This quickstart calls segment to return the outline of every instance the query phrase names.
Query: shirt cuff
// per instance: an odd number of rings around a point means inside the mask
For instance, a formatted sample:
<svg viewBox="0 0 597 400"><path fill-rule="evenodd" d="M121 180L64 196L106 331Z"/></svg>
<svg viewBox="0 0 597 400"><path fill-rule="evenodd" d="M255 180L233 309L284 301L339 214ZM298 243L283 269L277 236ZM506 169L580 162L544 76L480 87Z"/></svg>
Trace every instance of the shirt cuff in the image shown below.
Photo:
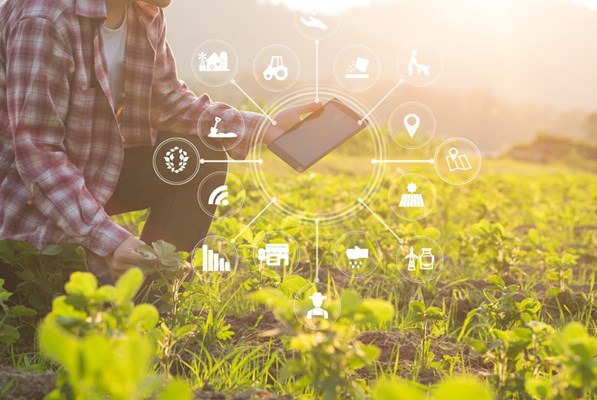
<svg viewBox="0 0 597 400"><path fill-rule="evenodd" d="M258 131L261 126L267 119L262 114L254 113L255 112L240 111L244 121L245 128L243 137L238 145L231 149L227 150L228 155L235 160L242 160L246 158L251 148L257 145L257 137Z"/></svg>
<svg viewBox="0 0 597 400"><path fill-rule="evenodd" d="M128 231L113 221L106 215L106 217L99 225L95 225L87 239L84 241L83 245L98 256L103 257L110 255L127 239L133 235Z"/></svg>

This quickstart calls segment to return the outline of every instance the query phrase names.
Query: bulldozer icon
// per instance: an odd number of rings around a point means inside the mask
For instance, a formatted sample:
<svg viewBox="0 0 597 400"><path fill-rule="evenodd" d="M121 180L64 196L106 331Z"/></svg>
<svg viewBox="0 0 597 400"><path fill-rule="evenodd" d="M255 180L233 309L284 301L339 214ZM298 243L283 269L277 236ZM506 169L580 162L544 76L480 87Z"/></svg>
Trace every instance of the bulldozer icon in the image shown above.
<svg viewBox="0 0 597 400"><path fill-rule="evenodd" d="M274 77L279 81L283 81L287 79L289 74L288 69L284 64L282 56L272 56L270 63L263 73L264 80L271 81Z"/></svg>

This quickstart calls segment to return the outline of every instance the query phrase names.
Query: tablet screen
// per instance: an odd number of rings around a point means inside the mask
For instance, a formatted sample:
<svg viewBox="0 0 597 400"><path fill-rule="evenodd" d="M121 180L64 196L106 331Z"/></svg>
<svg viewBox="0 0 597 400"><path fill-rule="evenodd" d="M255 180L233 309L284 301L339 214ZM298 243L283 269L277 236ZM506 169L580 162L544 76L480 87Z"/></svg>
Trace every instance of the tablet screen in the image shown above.
<svg viewBox="0 0 597 400"><path fill-rule="evenodd" d="M319 110L310 115L270 144L269 148L297 171L302 172L324 157L367 126L366 120L362 125L357 124L361 117L338 99L332 99Z"/></svg>

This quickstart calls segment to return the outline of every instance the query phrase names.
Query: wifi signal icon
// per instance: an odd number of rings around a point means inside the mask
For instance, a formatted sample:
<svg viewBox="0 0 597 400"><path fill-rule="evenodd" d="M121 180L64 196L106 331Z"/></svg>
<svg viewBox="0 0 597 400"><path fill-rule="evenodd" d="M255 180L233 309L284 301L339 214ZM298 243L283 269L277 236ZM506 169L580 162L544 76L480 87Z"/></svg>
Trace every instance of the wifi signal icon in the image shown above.
<svg viewBox="0 0 597 400"><path fill-rule="evenodd" d="M213 205L219 206L217 205L229 206L228 196L229 197L228 189L228 185L223 185L219 187L212 191L209 197L208 204Z"/></svg>

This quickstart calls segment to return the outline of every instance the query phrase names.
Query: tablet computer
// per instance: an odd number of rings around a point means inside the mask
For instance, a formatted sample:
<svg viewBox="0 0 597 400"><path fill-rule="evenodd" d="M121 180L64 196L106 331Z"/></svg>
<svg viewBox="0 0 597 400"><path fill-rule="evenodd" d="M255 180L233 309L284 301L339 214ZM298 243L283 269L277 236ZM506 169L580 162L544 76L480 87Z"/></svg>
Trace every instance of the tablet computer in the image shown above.
<svg viewBox="0 0 597 400"><path fill-rule="evenodd" d="M319 110L311 114L268 145L268 148L298 172L303 172L369 125L365 119L359 126L358 122L362 120L362 117L338 99L334 98L328 102Z"/></svg>

